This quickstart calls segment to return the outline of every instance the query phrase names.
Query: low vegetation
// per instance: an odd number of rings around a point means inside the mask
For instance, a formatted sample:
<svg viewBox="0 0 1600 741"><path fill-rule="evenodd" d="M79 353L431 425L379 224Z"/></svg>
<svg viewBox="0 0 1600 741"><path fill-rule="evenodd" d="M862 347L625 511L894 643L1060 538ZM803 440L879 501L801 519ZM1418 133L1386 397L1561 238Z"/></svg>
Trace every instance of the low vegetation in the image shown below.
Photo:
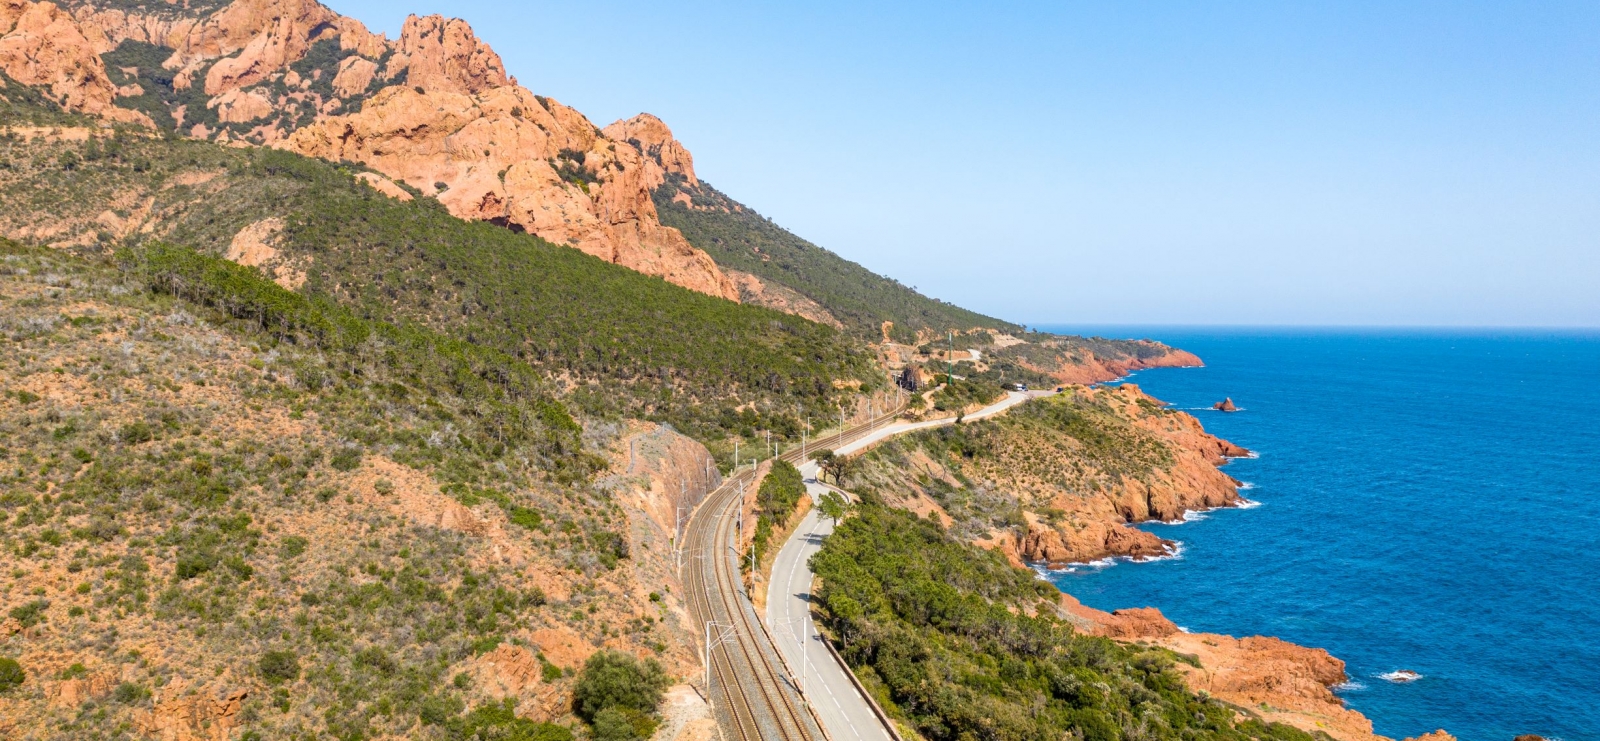
<svg viewBox="0 0 1600 741"><path fill-rule="evenodd" d="M0 693L5 693L22 684L26 681L27 676L25 671L15 659L8 657L0 657Z"/></svg>
<svg viewBox="0 0 1600 741"><path fill-rule="evenodd" d="M648 659L641 661L625 653L601 650L592 655L586 662L574 687L574 712L591 726L591 738L595 741L636 741L650 738L658 725L657 710L664 692L671 682L656 661Z"/></svg>
<svg viewBox="0 0 1600 741"><path fill-rule="evenodd" d="M148 136L133 128L99 132L97 123L24 102L0 106L0 127L47 122L96 131L91 137L0 135L0 227L36 240L98 254L160 241L220 256L246 227L281 219L282 233L262 232L277 257L270 268L304 277L298 293L326 305L340 305L362 321L421 327L518 360L554 382L563 400L584 415L614 420L629 417L668 422L730 458L732 437L769 432L780 440L797 439L805 415L822 416L862 383L868 390L884 385L865 346L835 329L773 310L716 299L493 224L461 221L427 197L406 204L383 196L353 178L358 170L274 150L229 148L210 143Z"/></svg>
<svg viewBox="0 0 1600 741"><path fill-rule="evenodd" d="M116 265L0 241L0 544L7 565L0 577L0 608L22 628L46 627L39 640L0 637L0 649L51 677L119 676L105 703L49 710L45 694L10 691L50 738L111 737L152 704L152 691L218 693L258 683L232 722L264 738L405 736L438 739L571 737L567 729L530 722L494 701L461 674L476 658L541 627L562 626L600 639L625 635L642 648L662 645L653 621L607 626L603 583L630 556L616 503L589 481L598 461L538 374L509 358L413 327L385 325L283 290L250 270L190 250L154 245ZM440 488L463 504L500 509L509 539L495 546L461 530L436 527ZM515 564L485 556L490 547L534 556L560 571L571 597L556 604Z"/></svg>
<svg viewBox="0 0 1600 741"><path fill-rule="evenodd" d="M884 321L893 322L892 335L901 342L913 342L919 332L941 332L982 327L1020 333L1021 326L973 312L923 295L893 279L881 276L799 237L702 182L699 186L691 186L680 176L669 173L667 182L652 193L662 223L679 229L693 245L709 253L720 266L747 272L791 289L819 303L858 337L879 341ZM692 199L693 209L676 199L681 194Z"/></svg>
<svg viewBox="0 0 1600 741"><path fill-rule="evenodd" d="M804 478L795 466L781 459L774 459L769 473L764 477L756 495L756 509L757 523L751 549L755 561L759 563L768 555L775 527L781 527L790 520L805 492ZM743 561L744 566L748 567L748 561Z"/></svg>
<svg viewBox="0 0 1600 741"><path fill-rule="evenodd" d="M931 396L934 410L961 413L977 406L982 406L995 402L1004 396L1004 392L998 384L990 381L959 378L952 376L943 376L939 379L943 385Z"/></svg>
<svg viewBox="0 0 1600 741"><path fill-rule="evenodd" d="M886 441L855 458L852 487L891 499L911 489L926 495L951 519L951 531L966 542L986 538L997 532L1025 534L1024 509L1033 509L1046 520L1059 519L1064 513L1048 509L1047 502L1062 491L1088 502L1129 480L1145 482L1174 465L1174 453L1168 442L1135 423L1103 390L1086 394L1070 393L1038 399L1011 408L1005 415L911 433ZM1154 416L1172 413L1153 404L1140 411Z"/></svg>
<svg viewBox="0 0 1600 741"><path fill-rule="evenodd" d="M811 562L822 583L819 597L827 628L844 656L887 711L932 741L984 738L999 741L1186 739L1312 741L1313 737L1291 727L1252 720L1236 722L1237 709L1189 692L1173 667L1176 657L1168 651L1080 635L1055 612L1056 589L1027 571L1010 566L999 554L952 540L936 522L867 499L834 533Z"/></svg>

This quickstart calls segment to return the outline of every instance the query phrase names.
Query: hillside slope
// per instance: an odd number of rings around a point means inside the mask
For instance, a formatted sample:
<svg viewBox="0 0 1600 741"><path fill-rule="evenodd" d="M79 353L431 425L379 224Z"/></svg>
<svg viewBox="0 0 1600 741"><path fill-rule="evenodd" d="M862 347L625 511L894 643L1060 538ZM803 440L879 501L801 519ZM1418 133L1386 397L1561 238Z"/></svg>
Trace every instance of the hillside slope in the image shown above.
<svg viewBox="0 0 1600 741"><path fill-rule="evenodd" d="M646 114L600 129L577 111L519 86L496 54L459 19L408 16L399 39L389 40L311 0L210 0L180 4L93 0L70 0L64 4L13 0L0 13L0 82L71 110L118 122L141 122L159 131L222 143L266 145L369 169L361 177L393 199L432 196L453 215L533 234L708 295L762 305L846 330L859 340L878 341L886 330L899 344L914 345L942 333L980 328L1015 335L1021 327L932 299L792 235L697 179L689 152L660 120ZM1043 371L1049 375L1102 380L1142 365L1089 360L1076 359ZM1105 367L1070 373L1071 364ZM1160 362L1187 365L1189 358L1171 357Z"/></svg>
<svg viewBox="0 0 1600 741"><path fill-rule="evenodd" d="M408 736L451 740L511 733L518 714L544 721L568 717L572 672L597 645L660 657L677 674L693 664L686 632L663 605L646 599L641 583L666 569L630 533L640 515L592 479L602 460L558 402L513 359L428 332L367 322L310 304L232 263L175 248L155 248L123 268L0 240L0 546L8 556L0 581L0 653L26 672L20 687L0 686L0 736L7 738L234 738L240 730L261 738ZM571 733L549 726L552 741Z"/></svg>
<svg viewBox="0 0 1600 741"><path fill-rule="evenodd" d="M669 422L709 443L769 429L781 440L797 436L803 414L826 415L856 387L883 386L866 348L832 328L762 307L746 306L694 292L529 235L453 217L426 196L404 202L381 195L345 168L285 152L141 135L137 129L98 129L85 119L35 106L8 104L0 109L0 232L30 242L96 253L164 240L258 267L300 293L349 306L366 318L421 324L520 359L534 368L584 413L617 420L625 416Z"/></svg>
<svg viewBox="0 0 1600 741"><path fill-rule="evenodd" d="M914 344L920 335L988 328L1010 333L1020 332L1022 327L927 297L893 279L878 275L857 264L800 238L704 182L695 183L676 175L652 192L662 222L680 230L690 243L710 254L724 269L747 273L792 290L812 300L860 336L877 338L886 322L892 324L888 335L906 344ZM745 299L761 302L759 295Z"/></svg>
<svg viewBox="0 0 1600 741"><path fill-rule="evenodd" d="M400 39L390 40L312 0L235 0L231 2L142 3L119 0L71 0L60 7L53 3L12 0L0 5L0 74L49 91L51 100L71 110L205 140L271 145L327 159L367 164L414 192L437 196L453 214L526 231L710 295L737 300L738 292L710 258L658 221L634 150L609 140L579 112L518 86L494 51L477 39L466 22L436 16L407 18ZM389 193L407 198L407 191L390 182Z"/></svg>

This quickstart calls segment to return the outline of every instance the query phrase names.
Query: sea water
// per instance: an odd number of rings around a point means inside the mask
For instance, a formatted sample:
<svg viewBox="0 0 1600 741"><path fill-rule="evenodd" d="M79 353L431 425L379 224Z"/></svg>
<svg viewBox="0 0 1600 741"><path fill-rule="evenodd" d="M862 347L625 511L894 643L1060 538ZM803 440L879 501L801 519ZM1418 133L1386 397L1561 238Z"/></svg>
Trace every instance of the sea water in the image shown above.
<svg viewBox="0 0 1600 741"><path fill-rule="evenodd" d="M1057 331L1158 339L1201 355L1206 368L1149 370L1128 379L1156 397L1198 416L1209 431L1255 451L1260 457L1233 461L1224 470L1249 486L1243 494L1261 506L1193 515L1184 524L1142 526L1183 544L1178 559L1085 567L1049 576L1059 587L1098 609L1154 605L1187 631L1262 635L1325 649L1347 662L1350 680L1338 694L1373 721L1377 733L1401 739L1443 727L1465 741L1507 741L1526 732L1572 741L1600 738L1600 332L1279 330L1046 327ZM1229 415L1208 409L1227 396L1242 410ZM1422 677L1402 684L1383 678L1405 669Z"/></svg>

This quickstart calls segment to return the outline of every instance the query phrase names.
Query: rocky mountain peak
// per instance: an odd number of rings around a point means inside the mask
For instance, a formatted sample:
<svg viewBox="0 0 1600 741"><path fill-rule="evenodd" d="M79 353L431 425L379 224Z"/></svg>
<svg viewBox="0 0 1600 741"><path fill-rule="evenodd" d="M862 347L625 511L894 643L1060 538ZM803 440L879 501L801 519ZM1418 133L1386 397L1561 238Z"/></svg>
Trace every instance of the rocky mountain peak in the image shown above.
<svg viewBox="0 0 1600 741"><path fill-rule="evenodd" d="M606 137L619 142L627 142L645 156L647 169L651 172L649 187L653 189L664 182L664 172L683 176L689 185L698 186L699 182L695 174L692 155L674 136L666 124L657 117L648 113L642 113L632 118L618 121L606 127L603 131Z"/></svg>
<svg viewBox="0 0 1600 741"><path fill-rule="evenodd" d="M459 19L447 19L438 15L422 17L410 15L405 22L399 42L398 53L404 56L408 83L428 90L439 89L449 92L476 94L515 83L507 74L500 56L477 37L468 23Z"/></svg>
<svg viewBox="0 0 1600 741"><path fill-rule="evenodd" d="M0 71L25 84L42 88L67 109L160 128L196 138L282 147L310 156L363 163L393 180L374 183L386 195L404 194L399 182L438 199L457 217L489 221L542 237L695 290L738 302L741 293L710 257L660 221L650 193L670 171L694 180L692 158L660 120L646 115L621 123L624 138L608 137L578 111L522 88L508 75L502 60L464 21L436 15L407 17L399 40L392 41L312 0L191 0L137 4L114 0L68 0L70 13L49 2L0 0Z"/></svg>
<svg viewBox="0 0 1600 741"><path fill-rule="evenodd" d="M213 95L259 83L289 64L304 58L313 43L324 37L338 34L333 24L340 16L314 0L238 0L207 19L191 36L191 63L221 56L205 76L205 93Z"/></svg>

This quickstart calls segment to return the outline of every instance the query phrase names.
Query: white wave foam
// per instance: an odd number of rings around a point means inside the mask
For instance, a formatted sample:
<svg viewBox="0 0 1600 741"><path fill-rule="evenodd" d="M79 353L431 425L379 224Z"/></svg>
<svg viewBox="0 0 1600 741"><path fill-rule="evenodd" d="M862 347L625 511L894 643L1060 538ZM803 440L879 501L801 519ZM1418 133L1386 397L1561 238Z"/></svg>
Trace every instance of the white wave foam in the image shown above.
<svg viewBox="0 0 1600 741"><path fill-rule="evenodd" d="M1166 520L1159 520L1151 521L1151 524L1170 526L1178 526L1208 519L1208 511L1185 510L1180 519Z"/></svg>
<svg viewBox="0 0 1600 741"><path fill-rule="evenodd" d="M1398 670L1376 675L1378 678L1395 683L1409 683L1423 678L1423 675L1413 671L1407 670Z"/></svg>
<svg viewBox="0 0 1600 741"><path fill-rule="evenodd" d="M1093 570L1098 571L1111 567L1120 562L1143 563L1182 559L1184 544L1180 541L1171 541L1164 547L1165 553L1157 556L1110 556L1087 562L1070 563L1058 568L1051 568L1043 564L1033 564L1029 565L1040 578L1048 579L1049 575L1070 574Z"/></svg>
<svg viewBox="0 0 1600 741"><path fill-rule="evenodd" d="M1240 482L1237 488L1240 491L1246 491L1255 489L1257 485L1251 482Z"/></svg>
<svg viewBox="0 0 1600 741"><path fill-rule="evenodd" d="M1335 692L1355 692L1367 689L1367 685L1358 681L1351 679L1332 686L1331 689Z"/></svg>
<svg viewBox="0 0 1600 741"><path fill-rule="evenodd" d="M1151 563L1160 561L1175 560L1181 560L1185 549L1184 543L1180 541L1171 541L1164 546L1165 554L1158 556L1151 556L1133 557L1126 559L1131 562L1136 563Z"/></svg>
<svg viewBox="0 0 1600 741"><path fill-rule="evenodd" d="M1263 502L1241 498L1239 502L1236 506L1240 509L1252 509L1263 506Z"/></svg>

